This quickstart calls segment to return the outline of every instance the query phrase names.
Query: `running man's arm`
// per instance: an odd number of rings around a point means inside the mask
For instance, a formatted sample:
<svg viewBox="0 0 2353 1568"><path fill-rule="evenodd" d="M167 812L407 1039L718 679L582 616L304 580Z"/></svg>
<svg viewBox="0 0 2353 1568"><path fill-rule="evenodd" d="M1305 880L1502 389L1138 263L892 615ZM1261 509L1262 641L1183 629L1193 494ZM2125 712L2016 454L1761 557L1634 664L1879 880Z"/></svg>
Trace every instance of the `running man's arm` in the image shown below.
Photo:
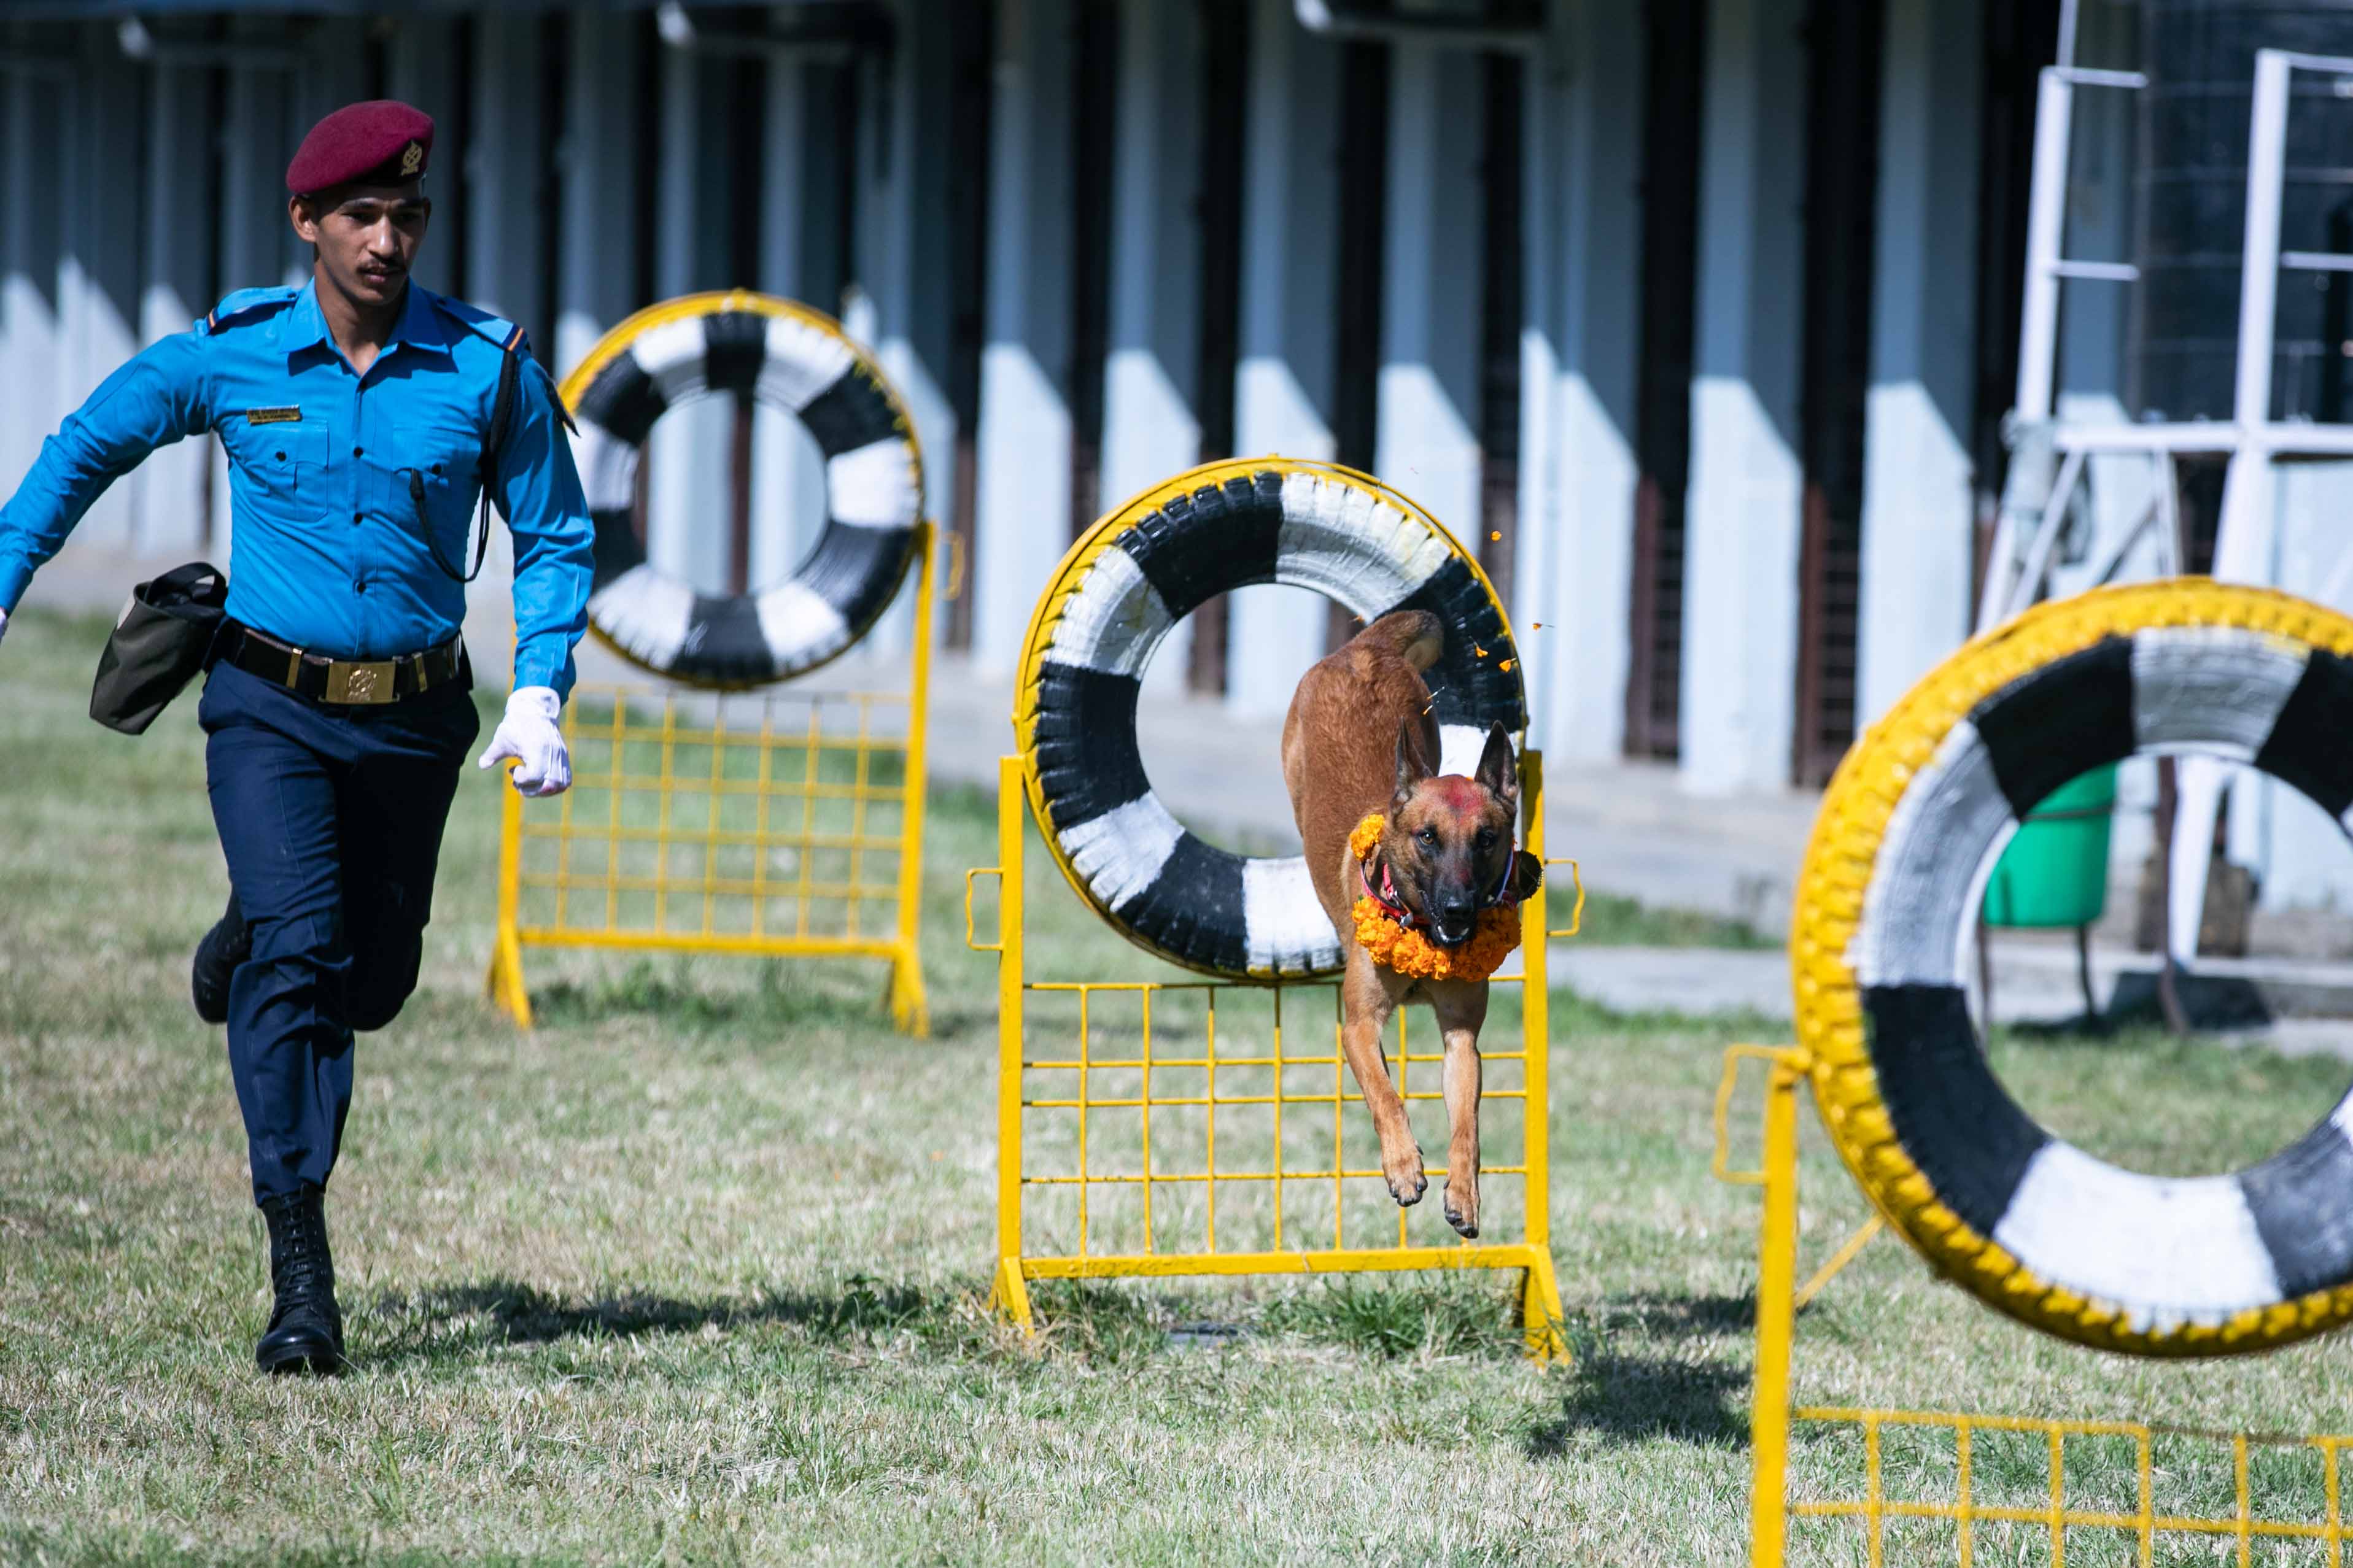
<svg viewBox="0 0 2353 1568"><path fill-rule="evenodd" d="M35 570L53 557L90 507L114 479L135 466L153 449L209 427L203 341L192 331L165 338L137 355L103 382L45 443L33 467L0 514L0 613L14 610Z"/></svg>
<svg viewBox="0 0 2353 1568"><path fill-rule="evenodd" d="M526 357L519 371L511 433L501 447L491 496L511 531L514 552L513 608L516 630L513 689L545 688L566 698L575 680L573 648L586 630L587 604L594 573L593 530L554 385L544 372Z"/></svg>

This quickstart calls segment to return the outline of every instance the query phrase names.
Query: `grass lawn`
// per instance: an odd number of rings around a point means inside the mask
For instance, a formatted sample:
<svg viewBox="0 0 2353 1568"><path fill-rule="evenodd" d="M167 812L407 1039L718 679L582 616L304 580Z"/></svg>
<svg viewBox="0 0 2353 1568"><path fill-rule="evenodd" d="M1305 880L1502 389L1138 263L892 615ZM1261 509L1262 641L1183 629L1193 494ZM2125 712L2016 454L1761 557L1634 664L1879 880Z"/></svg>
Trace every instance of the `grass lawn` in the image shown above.
<svg viewBox="0 0 2353 1568"><path fill-rule="evenodd" d="M1552 1142L1557 1262L1578 1363L1539 1370L1517 1356L1499 1282L1449 1279L1173 1284L1039 1291L1048 1332L1025 1345L983 1310L992 1227L994 968L961 945L961 869L991 860L993 804L967 789L935 795L923 928L935 1036L911 1043L888 1028L879 965L530 954L541 1028L519 1037L480 996L494 911L495 786L470 776L449 830L423 988L394 1027L360 1042L356 1105L329 1207L356 1373L331 1381L263 1381L248 1362L268 1307L263 1253L221 1041L187 1005L186 958L226 890L205 799L193 695L135 742L100 730L82 711L103 623L26 615L0 655L0 1562L1294 1561L1728 1564L1745 1562L1756 1194L1709 1179L1711 1090L1736 1025L1615 1016L1556 997ZM1997 1319L1883 1241L1800 1320L1799 1399L2304 1430L2353 1429L2353 1340L2213 1366L2148 1364L2073 1350ZM1997 1065L2028 1107L2094 1150L2146 1168L2212 1171L2262 1156L2307 1128L2342 1088L2343 1064L2149 1038L1995 1042ZM1152 972L1063 890L1041 851L1031 856L1032 950L1067 976ZM1807 1116L1806 1249L1819 1259L1865 1212ZM1792 1484L1801 1495L1854 1485L1861 1459L1843 1436L1802 1438ZM2040 1438L1978 1452L1979 1489L2040 1499ZM2228 1466L2168 1450L2157 1480L2228 1508ZM1986 1529L1978 1563L2045 1563L2040 1528ZM1862 1563L1859 1532L1801 1529L1802 1562ZM2130 1489L2129 1462L2094 1451L2070 1458L2071 1482ZM2317 1477L2258 1467L2282 1509L2312 1506ZM2070 1564L2133 1562L2122 1542L2075 1532ZM1897 1539L1891 1562L1951 1561L1950 1536ZM1426 1150L1443 1147L1434 1107L1416 1107ZM1890 1476L1940 1463L1894 1446ZM2202 1542L2158 1562L2226 1561Z"/></svg>

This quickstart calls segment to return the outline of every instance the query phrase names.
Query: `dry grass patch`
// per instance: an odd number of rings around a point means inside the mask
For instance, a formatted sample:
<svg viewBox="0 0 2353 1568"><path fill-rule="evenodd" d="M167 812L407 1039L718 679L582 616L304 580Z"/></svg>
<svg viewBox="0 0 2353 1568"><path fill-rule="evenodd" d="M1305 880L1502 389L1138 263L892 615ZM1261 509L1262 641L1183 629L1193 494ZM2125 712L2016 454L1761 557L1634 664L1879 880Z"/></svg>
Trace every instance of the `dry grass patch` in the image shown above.
<svg viewBox="0 0 2353 1568"><path fill-rule="evenodd" d="M982 1310L992 1223L993 972L961 947L961 868L989 858L993 808L971 791L940 790L927 868L926 956L937 1036L910 1043L889 1030L879 967L531 955L542 1029L519 1037L480 997L492 908L493 787L470 778L449 835L423 990L396 1026L360 1044L356 1109L330 1206L358 1373L332 1382L263 1382L246 1359L267 1309L260 1242L219 1035L197 1026L185 1001L185 957L223 893L190 701L136 742L101 732L81 712L101 623L26 616L0 658L0 1561L153 1563L1146 1561L1733 1564L1744 1561L1756 1200L1706 1178L1708 1098L1730 1026L1612 1017L1557 998L1554 1144L1558 1264L1579 1365L1543 1372L1518 1358L1498 1283L1451 1279L1070 1288L1039 1292L1049 1331L1025 1345ZM2098 1358L2031 1336L1960 1299L1891 1243L1873 1248L1805 1321L1800 1396L2306 1428L2345 1424L2353 1409L2353 1347L2340 1341L2213 1369ZM2341 1066L2146 1039L2000 1044L1999 1063L2030 1106L2096 1149L2207 1168L2267 1152L2334 1099ZM1133 976L1152 967L1063 894L1039 854L1032 907L1058 967ZM1862 1215L1862 1201L1816 1140L1809 1155L1806 1246L1817 1257ZM1847 1457L1821 1439L1799 1450L1799 1489L1839 1486ZM1821 1561L1861 1561L1850 1540L1823 1539Z"/></svg>

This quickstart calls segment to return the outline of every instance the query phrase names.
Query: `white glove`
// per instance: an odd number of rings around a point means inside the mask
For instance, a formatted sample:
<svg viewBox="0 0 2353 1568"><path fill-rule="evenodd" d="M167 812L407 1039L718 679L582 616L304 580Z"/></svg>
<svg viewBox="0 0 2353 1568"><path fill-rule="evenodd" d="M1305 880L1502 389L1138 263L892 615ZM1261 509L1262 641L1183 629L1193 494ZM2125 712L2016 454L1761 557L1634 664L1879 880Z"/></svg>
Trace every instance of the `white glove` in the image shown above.
<svg viewBox="0 0 2353 1568"><path fill-rule="evenodd" d="M0 610L0 638L5 638L5 629L8 617L5 610Z"/></svg>
<svg viewBox="0 0 2353 1568"><path fill-rule="evenodd" d="M528 686L513 691L488 747L478 761L478 768L489 769L506 758L519 761L511 776L514 788L526 797L547 797L565 792L572 782L568 751L556 721L562 702L552 688Z"/></svg>

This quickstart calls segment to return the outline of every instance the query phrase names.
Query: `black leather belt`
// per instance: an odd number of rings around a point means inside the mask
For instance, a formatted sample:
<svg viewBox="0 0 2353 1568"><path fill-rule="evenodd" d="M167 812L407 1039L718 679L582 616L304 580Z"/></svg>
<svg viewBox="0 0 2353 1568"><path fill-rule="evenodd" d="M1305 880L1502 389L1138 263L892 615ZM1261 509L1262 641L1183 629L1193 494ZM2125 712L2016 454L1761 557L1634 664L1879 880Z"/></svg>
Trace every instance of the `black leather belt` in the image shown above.
<svg viewBox="0 0 2353 1568"><path fill-rule="evenodd" d="M381 660L334 659L301 650L235 620L227 620L222 632L222 658L246 671L284 686L312 700L339 705L380 705L416 696L456 680L465 667L462 635L420 652Z"/></svg>

